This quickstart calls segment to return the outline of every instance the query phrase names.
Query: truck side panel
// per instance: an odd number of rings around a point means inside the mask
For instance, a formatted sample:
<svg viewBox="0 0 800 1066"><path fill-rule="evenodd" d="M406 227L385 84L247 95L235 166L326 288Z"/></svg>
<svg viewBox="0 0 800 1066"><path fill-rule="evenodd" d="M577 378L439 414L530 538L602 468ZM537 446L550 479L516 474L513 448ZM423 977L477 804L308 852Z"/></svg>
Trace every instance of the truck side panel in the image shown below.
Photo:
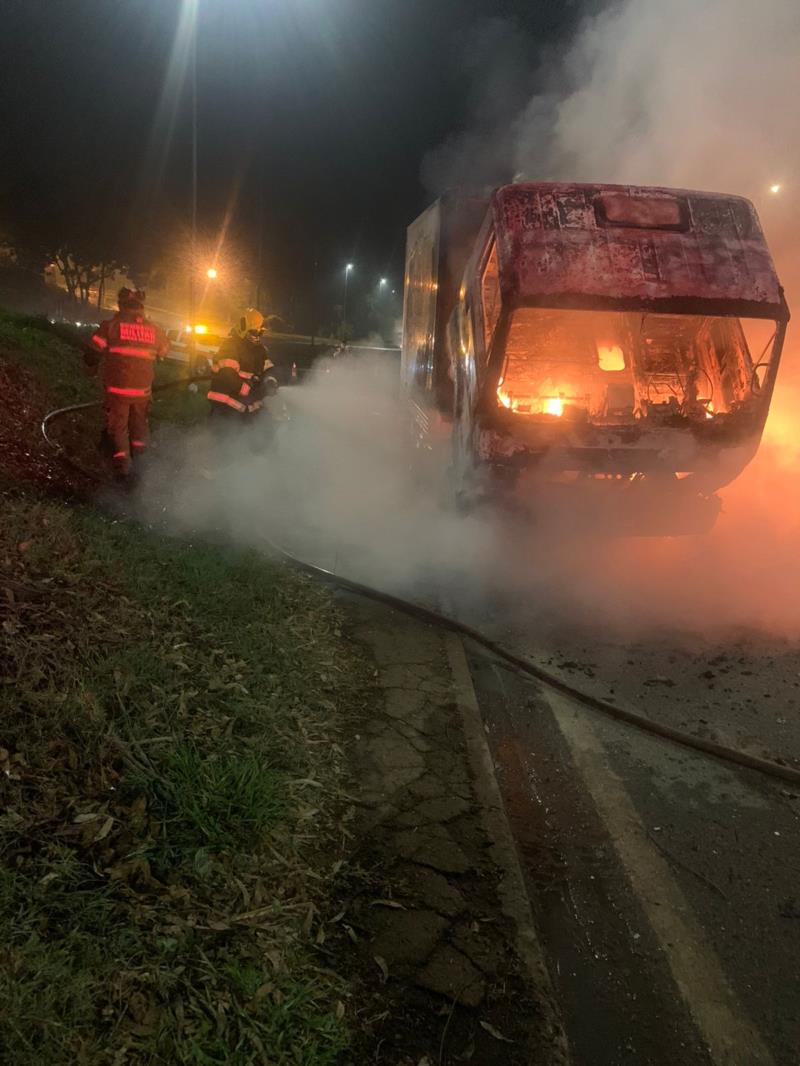
<svg viewBox="0 0 800 1066"><path fill-rule="evenodd" d="M441 218L441 201L436 201L408 227L407 234L401 374L404 388L424 402L421 394L430 393L433 387L435 353L437 341L437 299L439 275Z"/></svg>
<svg viewBox="0 0 800 1066"><path fill-rule="evenodd" d="M447 341L448 322L456 305L466 263L474 251L476 237L487 215L489 200L487 196L446 193L411 224L407 232L402 369L403 384L420 406L436 408L446 419L453 411L453 390Z"/></svg>

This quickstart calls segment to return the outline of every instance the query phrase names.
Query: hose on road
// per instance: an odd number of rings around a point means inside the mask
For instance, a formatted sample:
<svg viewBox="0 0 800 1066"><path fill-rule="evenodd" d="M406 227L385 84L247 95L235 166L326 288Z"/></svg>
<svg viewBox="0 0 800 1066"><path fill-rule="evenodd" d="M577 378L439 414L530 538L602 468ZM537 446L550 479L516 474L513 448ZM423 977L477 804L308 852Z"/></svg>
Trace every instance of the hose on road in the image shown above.
<svg viewBox="0 0 800 1066"><path fill-rule="evenodd" d="M342 589L382 603L424 622L452 632L471 641L514 669L578 704L618 722L634 727L643 732L721 761L749 769L781 781L800 787L800 769L753 755L683 731L635 713L587 693L526 658L517 654L470 625L435 610L342 576L296 556L281 545L265 537L264 542L275 555L296 569L326 581ZM40 425L45 442L55 449L66 463L86 476L98 481L97 475L85 470L71 459L62 447L49 436L48 428L55 419L70 413L98 406L103 401L92 401L57 409L47 414ZM209 379L207 375L162 384L154 387L153 393Z"/></svg>

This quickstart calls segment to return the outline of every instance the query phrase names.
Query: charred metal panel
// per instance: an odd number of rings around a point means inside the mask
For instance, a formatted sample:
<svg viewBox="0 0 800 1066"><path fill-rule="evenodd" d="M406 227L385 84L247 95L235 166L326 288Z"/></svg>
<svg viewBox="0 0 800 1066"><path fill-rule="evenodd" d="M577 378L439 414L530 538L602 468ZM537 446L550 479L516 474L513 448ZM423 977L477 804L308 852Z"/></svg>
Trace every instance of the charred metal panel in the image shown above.
<svg viewBox="0 0 800 1066"><path fill-rule="evenodd" d="M487 214L488 198L476 195L464 196L449 193L440 198L408 227L407 234L401 374L406 388L423 402L445 410L452 407L451 382L448 376L448 357L446 349L447 324L456 304L466 262L473 252L477 234Z"/></svg>
<svg viewBox="0 0 800 1066"><path fill-rule="evenodd" d="M436 339L437 293L439 274L441 216L441 203L437 201L408 228L404 296L403 340L401 362L402 378L407 387L427 391L431 389Z"/></svg>
<svg viewBox="0 0 800 1066"><path fill-rule="evenodd" d="M494 193L493 204L504 298L512 304L585 299L601 299L654 306L688 300L718 304L729 301L748 306L750 313L781 317L783 310L778 279L753 205L742 197L660 188L541 183L528 183L502 187Z"/></svg>

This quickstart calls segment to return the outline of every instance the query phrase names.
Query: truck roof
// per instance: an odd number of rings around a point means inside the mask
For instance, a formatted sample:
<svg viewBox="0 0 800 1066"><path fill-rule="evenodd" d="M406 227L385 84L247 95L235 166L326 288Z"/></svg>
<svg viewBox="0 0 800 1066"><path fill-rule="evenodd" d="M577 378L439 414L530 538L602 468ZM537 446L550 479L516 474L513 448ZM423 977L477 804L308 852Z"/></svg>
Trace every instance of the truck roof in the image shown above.
<svg viewBox="0 0 800 1066"><path fill-rule="evenodd" d="M782 318L788 315L772 260L753 203L739 196L657 187L563 183L520 183L499 188L493 193L492 204L503 296L512 305L603 307Z"/></svg>

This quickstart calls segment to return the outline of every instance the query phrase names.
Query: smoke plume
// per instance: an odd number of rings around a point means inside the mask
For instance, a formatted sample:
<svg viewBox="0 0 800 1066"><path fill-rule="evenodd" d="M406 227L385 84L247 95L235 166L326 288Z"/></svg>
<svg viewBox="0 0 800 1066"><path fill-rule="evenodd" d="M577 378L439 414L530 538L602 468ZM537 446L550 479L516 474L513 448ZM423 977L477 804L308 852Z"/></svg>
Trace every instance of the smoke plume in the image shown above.
<svg viewBox="0 0 800 1066"><path fill-rule="evenodd" d="M320 369L303 388L282 391L292 420L283 424L278 444L256 454L241 439L223 443L207 431L169 451L171 521L185 530L213 529L244 543L261 544L266 535L338 572L426 599L442 589L479 600L487 591L507 604L525 602L541 619L557 611L626 629L667 624L695 627L745 625L800 632L800 521L797 350L791 330L764 446L744 475L723 493L724 511L713 533L701 538L598 542L590 528L554 532L541 521L521 526L495 514L460 515L447 499L445 466L424 485L411 478L396 366L378 367L363 360L341 360ZM793 0L625 0L586 20L560 57L550 54L533 65L533 45L509 23L486 23L465 43L474 83L474 128L452 137L424 161L423 176L432 187L498 183L522 172L527 178L668 185L742 194L755 200L790 300L800 306L797 199L800 188L800 6ZM782 183L780 195L768 192L774 182ZM164 467L150 485L164 482Z"/></svg>

